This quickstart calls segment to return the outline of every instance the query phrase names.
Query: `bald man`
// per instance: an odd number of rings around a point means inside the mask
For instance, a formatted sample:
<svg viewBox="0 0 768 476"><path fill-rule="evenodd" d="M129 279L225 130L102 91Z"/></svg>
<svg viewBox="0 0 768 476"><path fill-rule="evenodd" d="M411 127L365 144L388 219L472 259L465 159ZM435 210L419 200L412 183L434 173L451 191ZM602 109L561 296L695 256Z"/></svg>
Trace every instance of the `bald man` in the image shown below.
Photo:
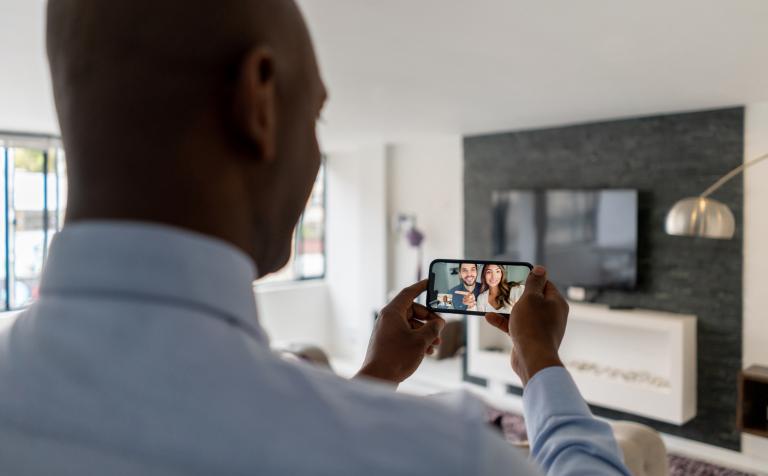
<svg viewBox="0 0 768 476"><path fill-rule="evenodd" d="M215 3L174 0L50 0L48 8L48 50L55 96L68 163L69 194L66 224L54 240L41 284L40 299L0 333L0 473L18 475L229 475L537 474L536 466L510 447L483 422L481 405L464 395L446 403L398 395L390 388L410 376L438 341L443 320L412 301L426 289L423 282L406 289L382 310L359 376L351 381L275 358L257 318L251 282L284 266L289 256L293 229L308 197L321 160L314 127L326 96L306 27L294 3L286 0L219 0ZM543 470L556 474L627 474L608 426L593 419L556 354L565 328L567 306L539 267L532 275L512 319L490 314L487 319L516 342L511 366L526 383L526 402L534 459Z"/></svg>

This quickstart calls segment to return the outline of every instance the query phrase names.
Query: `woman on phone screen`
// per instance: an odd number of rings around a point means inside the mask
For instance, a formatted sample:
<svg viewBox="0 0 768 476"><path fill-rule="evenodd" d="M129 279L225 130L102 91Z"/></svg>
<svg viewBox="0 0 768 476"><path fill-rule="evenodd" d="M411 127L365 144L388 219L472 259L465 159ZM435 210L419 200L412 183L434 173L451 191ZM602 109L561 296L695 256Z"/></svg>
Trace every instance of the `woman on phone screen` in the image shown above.
<svg viewBox="0 0 768 476"><path fill-rule="evenodd" d="M508 282L506 269L504 266L496 264L486 264L483 269L482 274L482 285L480 294L477 298L475 306L466 309L470 311L485 312L510 313L514 305L523 294L524 286L521 282Z"/></svg>

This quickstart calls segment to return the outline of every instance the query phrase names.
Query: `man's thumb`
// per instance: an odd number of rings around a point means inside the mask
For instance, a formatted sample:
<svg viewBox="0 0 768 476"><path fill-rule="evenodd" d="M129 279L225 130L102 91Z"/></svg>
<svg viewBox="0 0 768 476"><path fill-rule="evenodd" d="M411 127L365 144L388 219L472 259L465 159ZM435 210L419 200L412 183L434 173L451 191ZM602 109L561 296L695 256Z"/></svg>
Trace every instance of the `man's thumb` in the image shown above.
<svg viewBox="0 0 768 476"><path fill-rule="evenodd" d="M535 266L532 271L527 277L524 293L543 294L547 281L547 276L546 269L541 266Z"/></svg>

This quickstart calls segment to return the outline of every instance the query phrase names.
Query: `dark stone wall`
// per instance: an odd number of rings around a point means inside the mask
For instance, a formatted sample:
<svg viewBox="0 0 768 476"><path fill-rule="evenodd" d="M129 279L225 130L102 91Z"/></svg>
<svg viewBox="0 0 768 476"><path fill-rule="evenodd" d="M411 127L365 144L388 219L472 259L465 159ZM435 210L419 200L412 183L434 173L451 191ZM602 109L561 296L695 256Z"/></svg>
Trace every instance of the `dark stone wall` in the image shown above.
<svg viewBox="0 0 768 476"><path fill-rule="evenodd" d="M743 162L744 108L727 109L596 123L557 128L468 137L464 139L465 207L465 251L467 257L484 258L491 256L491 193L495 190L541 188L632 188L640 190L639 215L638 285L634 291L606 291L597 296L596 303L698 315L698 413L695 419L681 427L604 409L593 408L598 415L641 422L665 432L732 449L740 449L740 438L736 429L737 375L742 363L742 251L743 180L739 176L713 196L728 204L735 213L737 224L736 238L728 241L674 237L664 234L663 225L667 211L680 198L698 195L721 176ZM465 371L465 379L478 382Z"/></svg>

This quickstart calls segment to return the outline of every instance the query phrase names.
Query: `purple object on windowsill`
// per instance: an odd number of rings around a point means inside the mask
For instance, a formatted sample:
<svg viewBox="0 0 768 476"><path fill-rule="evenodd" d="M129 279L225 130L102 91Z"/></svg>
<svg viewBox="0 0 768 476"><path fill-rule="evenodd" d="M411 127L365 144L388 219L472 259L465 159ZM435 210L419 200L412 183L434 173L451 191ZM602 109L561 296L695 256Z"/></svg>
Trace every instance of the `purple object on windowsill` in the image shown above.
<svg viewBox="0 0 768 476"><path fill-rule="evenodd" d="M411 246L417 248L421 245L425 237L423 233L414 227L412 227L406 234L406 238Z"/></svg>

